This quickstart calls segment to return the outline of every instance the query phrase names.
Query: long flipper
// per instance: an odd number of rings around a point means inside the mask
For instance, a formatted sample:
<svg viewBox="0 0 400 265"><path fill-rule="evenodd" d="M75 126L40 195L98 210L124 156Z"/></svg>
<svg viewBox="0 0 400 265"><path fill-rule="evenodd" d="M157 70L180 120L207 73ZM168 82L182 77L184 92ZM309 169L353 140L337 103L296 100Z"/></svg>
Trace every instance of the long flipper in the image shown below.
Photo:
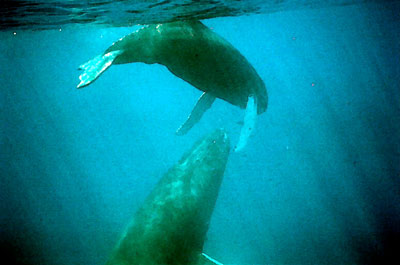
<svg viewBox="0 0 400 265"><path fill-rule="evenodd" d="M201 257L202 256L200 260L202 261L200 262L199 263L199 264L210 265L223 265L223 264L217 261L206 254L205 253L202 253Z"/></svg>
<svg viewBox="0 0 400 265"><path fill-rule="evenodd" d="M94 58L91 60L81 65L78 69L80 70L84 70L84 72L78 78L82 81L78 84L77 88L81 88L86 86L90 84L95 80L107 69L111 66L116 57L122 53L124 51L120 50L116 50L105 54L99 55Z"/></svg>
<svg viewBox="0 0 400 265"><path fill-rule="evenodd" d="M186 121L180 126L176 132L177 135L183 135L187 133L201 118L205 111L209 109L215 100L215 97L211 95L208 93L203 93L199 99L198 100L195 106Z"/></svg>
<svg viewBox="0 0 400 265"><path fill-rule="evenodd" d="M256 100L254 95L249 95L245 113L245 114L243 127L242 127L240 135L239 140L234 150L236 152L240 151L241 150L246 146L248 139L251 134L251 133L255 126L257 113L257 105Z"/></svg>

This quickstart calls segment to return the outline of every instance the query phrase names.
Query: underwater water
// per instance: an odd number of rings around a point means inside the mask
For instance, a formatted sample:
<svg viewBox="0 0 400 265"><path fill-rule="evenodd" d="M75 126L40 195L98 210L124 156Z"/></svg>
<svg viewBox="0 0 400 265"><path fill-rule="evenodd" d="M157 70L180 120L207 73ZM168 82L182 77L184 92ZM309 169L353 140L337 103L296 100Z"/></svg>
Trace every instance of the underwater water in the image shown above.
<svg viewBox="0 0 400 265"><path fill-rule="evenodd" d="M322 8L282 8L277 12L207 19L202 22L227 40L247 58L266 84L269 98L268 110L257 117L257 125L243 151L230 155L203 251L224 264L385 264L391 256L400 261L400 25L400 1L374 2L353 5L329 6ZM36 30L25 27L2 27L0 34L0 130L1 134L0 159L0 253L11 258L17 264L105 264L113 248L135 212L160 178L202 136L218 128L225 127L233 144L238 140L244 114L242 109L218 99L186 136L178 136L174 133L191 111L201 92L172 74L163 66L138 63L113 66L91 85L78 90L78 66L104 51L115 41L139 27L115 27L87 24L75 24L58 25L56 29Z"/></svg>

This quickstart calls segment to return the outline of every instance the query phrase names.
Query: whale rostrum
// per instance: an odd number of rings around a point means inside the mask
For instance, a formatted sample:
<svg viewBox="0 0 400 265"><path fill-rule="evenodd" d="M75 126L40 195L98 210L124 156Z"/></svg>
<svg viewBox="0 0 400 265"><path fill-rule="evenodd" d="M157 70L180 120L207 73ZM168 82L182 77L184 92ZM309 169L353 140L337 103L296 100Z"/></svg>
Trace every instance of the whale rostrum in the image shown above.
<svg viewBox="0 0 400 265"><path fill-rule="evenodd" d="M227 162L230 148L228 136L223 130L219 129L198 141L161 179L134 216L133 220L129 225L112 253L107 265L129 265L133 264L148 265L190 265L221 264L203 253L203 247L212 214L217 198Z"/></svg>

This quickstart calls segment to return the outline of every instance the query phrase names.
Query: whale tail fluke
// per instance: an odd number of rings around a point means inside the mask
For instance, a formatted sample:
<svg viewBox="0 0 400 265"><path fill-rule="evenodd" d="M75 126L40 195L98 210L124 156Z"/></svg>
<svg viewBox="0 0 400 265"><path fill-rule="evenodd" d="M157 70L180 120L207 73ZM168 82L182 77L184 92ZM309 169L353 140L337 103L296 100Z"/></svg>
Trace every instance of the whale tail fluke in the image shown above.
<svg viewBox="0 0 400 265"><path fill-rule="evenodd" d="M94 81L107 69L111 66L116 57L122 53L122 51L120 50L116 50L108 53L99 55L87 62L81 65L78 69L80 70L84 70L84 71L79 77L80 81L82 81L78 84L77 88L81 88L86 86L90 84Z"/></svg>
<svg viewBox="0 0 400 265"><path fill-rule="evenodd" d="M242 127L240 135L239 140L234 150L236 152L240 151L241 150L245 147L253 129L254 129L256 123L257 113L257 104L256 99L254 95L249 95L245 113L244 122L244 123Z"/></svg>
<svg viewBox="0 0 400 265"><path fill-rule="evenodd" d="M177 135L183 135L187 133L201 118L204 113L210 108L214 101L215 101L216 97L208 93L204 92L198 100L195 106L186 121L180 126L176 132Z"/></svg>

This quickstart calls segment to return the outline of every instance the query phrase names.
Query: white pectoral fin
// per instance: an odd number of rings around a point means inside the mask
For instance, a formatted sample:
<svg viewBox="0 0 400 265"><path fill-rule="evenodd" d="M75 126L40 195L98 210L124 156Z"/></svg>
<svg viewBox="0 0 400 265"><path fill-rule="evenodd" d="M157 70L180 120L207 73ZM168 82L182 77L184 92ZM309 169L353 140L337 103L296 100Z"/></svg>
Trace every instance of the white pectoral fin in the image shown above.
<svg viewBox="0 0 400 265"><path fill-rule="evenodd" d="M201 118L204 113L209 109L215 100L216 98L208 93L203 93L199 99L198 100L195 106L186 121L180 126L176 132L177 135L183 135L187 133Z"/></svg>
<svg viewBox="0 0 400 265"><path fill-rule="evenodd" d="M99 55L87 62L81 65L78 69L80 70L84 70L84 71L79 77L80 81L82 81L78 84L77 88L81 88L86 86L93 82L95 80L107 69L111 66L116 57L122 53L124 51L118 50L104 54L100 55Z"/></svg>
<svg viewBox="0 0 400 265"><path fill-rule="evenodd" d="M256 123L257 111L257 106L256 99L254 95L249 95L245 113L244 122L243 126L242 127L240 135L239 140L234 150L236 152L240 151L241 150L245 147L253 129L254 129Z"/></svg>
<svg viewBox="0 0 400 265"><path fill-rule="evenodd" d="M217 261L206 254L204 253L202 253L202 256L205 257L205 258L207 262L206 264L212 264L219 265L223 265L223 264Z"/></svg>

